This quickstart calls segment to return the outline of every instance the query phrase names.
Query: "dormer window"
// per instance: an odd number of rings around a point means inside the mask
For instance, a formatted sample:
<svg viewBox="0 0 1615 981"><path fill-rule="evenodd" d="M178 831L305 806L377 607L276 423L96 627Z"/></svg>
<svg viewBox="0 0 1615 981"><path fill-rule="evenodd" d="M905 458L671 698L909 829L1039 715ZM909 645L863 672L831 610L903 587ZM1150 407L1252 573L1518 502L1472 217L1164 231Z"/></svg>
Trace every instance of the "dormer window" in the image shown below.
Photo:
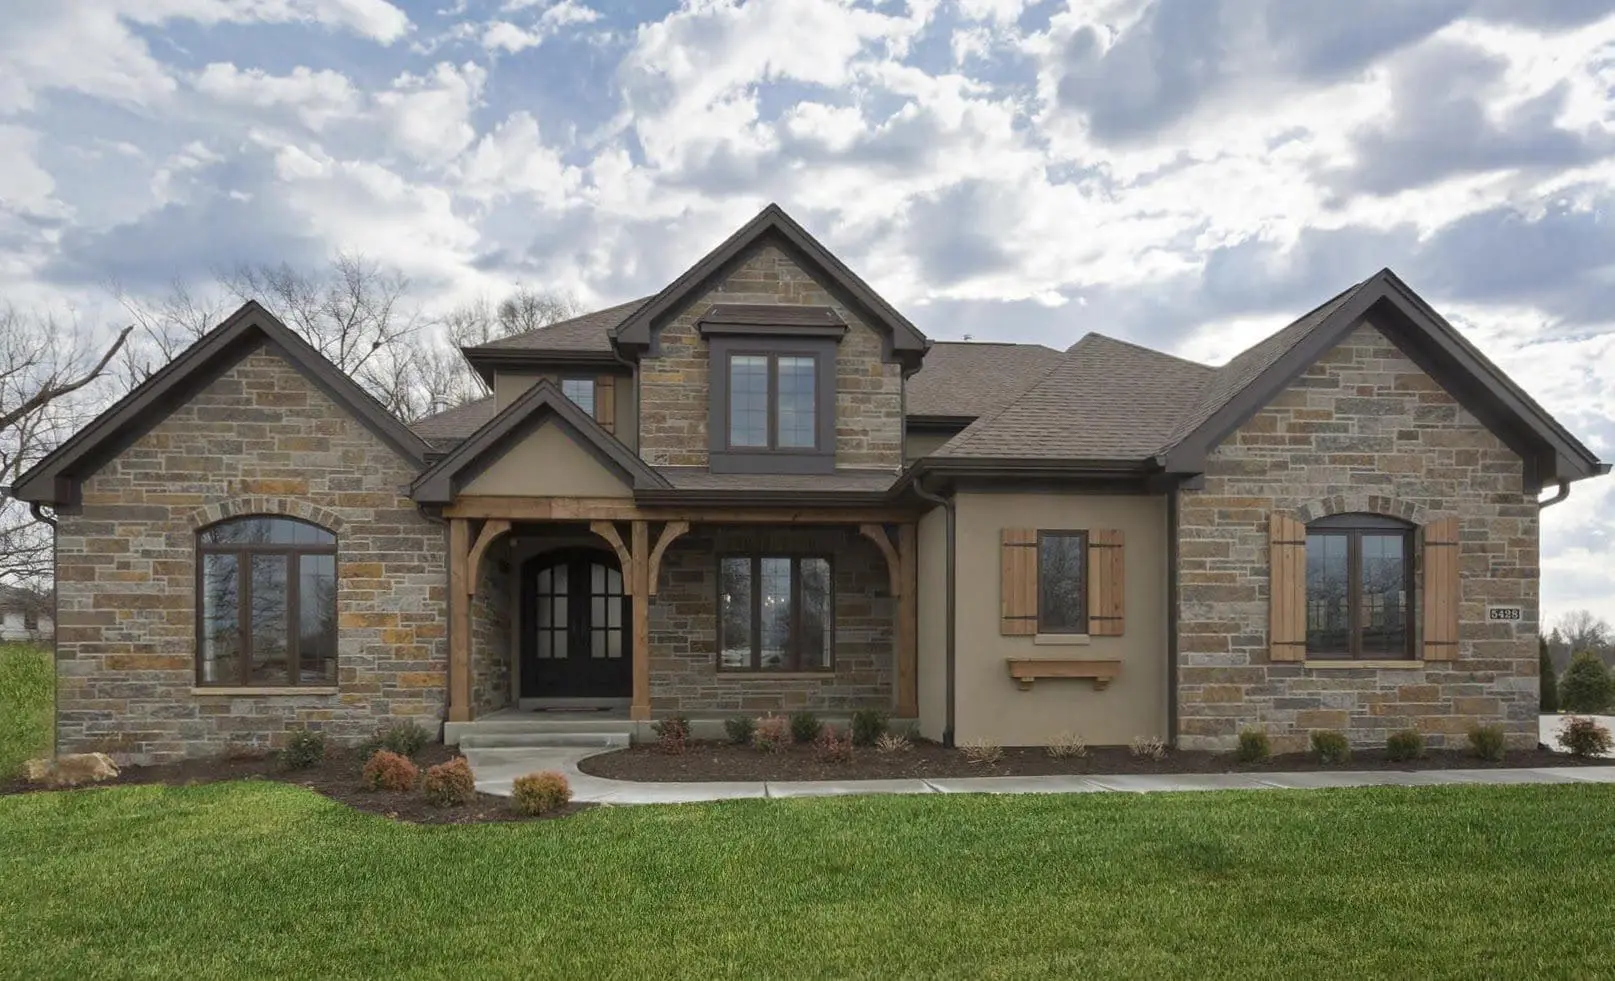
<svg viewBox="0 0 1615 981"><path fill-rule="evenodd" d="M754 449L814 449L817 441L817 414L816 393L817 356L810 354L731 353L728 357L729 411L728 416L728 444L731 448Z"/></svg>

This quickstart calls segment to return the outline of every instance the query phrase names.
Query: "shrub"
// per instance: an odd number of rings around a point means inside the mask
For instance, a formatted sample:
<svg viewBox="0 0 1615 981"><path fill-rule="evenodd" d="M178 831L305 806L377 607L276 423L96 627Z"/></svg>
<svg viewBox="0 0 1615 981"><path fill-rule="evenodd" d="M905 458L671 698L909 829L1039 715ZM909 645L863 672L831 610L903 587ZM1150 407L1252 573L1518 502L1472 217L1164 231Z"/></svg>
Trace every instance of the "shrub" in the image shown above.
<svg viewBox="0 0 1615 981"><path fill-rule="evenodd" d="M280 764L287 770L298 770L310 768L323 760L326 752L325 736L321 732L303 729L290 732L285 746L279 754Z"/></svg>
<svg viewBox="0 0 1615 981"><path fill-rule="evenodd" d="M728 718L725 722L725 731L730 743L737 745L747 745L751 742L756 723L753 718L746 716Z"/></svg>
<svg viewBox="0 0 1615 981"><path fill-rule="evenodd" d="M854 751L851 733L842 734L833 726L824 726L814 743L815 753L820 762L831 763L846 763L853 759Z"/></svg>
<svg viewBox="0 0 1615 981"><path fill-rule="evenodd" d="M878 752L885 754L909 751L913 746L905 734L888 731L882 734L876 741L875 745Z"/></svg>
<svg viewBox="0 0 1615 981"><path fill-rule="evenodd" d="M990 765L995 764L1003 758L1003 751L1001 747L991 741L983 739L973 739L960 744L959 748L964 757L969 763L979 765Z"/></svg>
<svg viewBox="0 0 1615 981"><path fill-rule="evenodd" d="M1238 735L1237 759L1244 763L1253 763L1265 761L1271 757L1271 743L1265 731L1257 729L1244 729Z"/></svg>
<svg viewBox="0 0 1615 981"><path fill-rule="evenodd" d="M1425 737L1415 729L1405 729L1392 734L1387 739L1387 756L1389 760L1399 762L1421 759L1426 755Z"/></svg>
<svg viewBox="0 0 1615 981"><path fill-rule="evenodd" d="M363 772L364 785L371 790L384 790L405 792L413 789L420 772L413 762L401 754L382 749L375 752L365 765Z"/></svg>
<svg viewBox="0 0 1615 981"><path fill-rule="evenodd" d="M1132 757L1158 761L1164 759L1167 753L1167 748L1164 740L1156 736L1139 736L1132 740L1129 747Z"/></svg>
<svg viewBox="0 0 1615 981"><path fill-rule="evenodd" d="M690 731L690 724L688 718L682 715L674 715L654 724L652 728L657 735L660 748L665 753L672 755L681 755L685 750Z"/></svg>
<svg viewBox="0 0 1615 981"><path fill-rule="evenodd" d="M1311 748L1321 762L1328 764L1346 763L1351 757L1351 749L1347 736L1339 731L1329 730L1320 730L1310 733Z"/></svg>
<svg viewBox="0 0 1615 981"><path fill-rule="evenodd" d="M529 816L540 816L561 809L571 800L572 792L565 776L556 771L544 771L517 778L513 783L511 806L519 813Z"/></svg>
<svg viewBox="0 0 1615 981"><path fill-rule="evenodd" d="M470 804L475 798L475 786L473 773L466 759L461 755L427 769L422 782L423 793L427 801L435 806L445 808Z"/></svg>
<svg viewBox="0 0 1615 981"><path fill-rule="evenodd" d="M1477 757L1490 761L1500 761L1504 758L1505 746L1505 738L1502 726L1494 725L1477 725L1469 730L1468 737L1471 748Z"/></svg>
<svg viewBox="0 0 1615 981"><path fill-rule="evenodd" d="M851 722L851 739L854 745L865 747L873 746L888 727L888 720L885 713L876 709L861 709L854 712Z"/></svg>
<svg viewBox="0 0 1615 981"><path fill-rule="evenodd" d="M819 736L823 724L814 713L807 711L793 713L789 720L790 732L793 741L800 744L810 744Z"/></svg>
<svg viewBox="0 0 1615 981"><path fill-rule="evenodd" d="M1615 684L1608 669L1597 655L1589 651L1583 651L1575 654L1570 664L1558 682L1558 697L1563 710L1575 713L1598 713L1604 710L1610 703Z"/></svg>
<svg viewBox="0 0 1615 981"><path fill-rule="evenodd" d="M1058 759L1085 758L1088 752L1084 738L1073 732L1066 731L1058 734L1045 751L1050 758Z"/></svg>
<svg viewBox="0 0 1615 981"><path fill-rule="evenodd" d="M361 755L368 758L378 750L384 750L406 757L415 757L431 739L431 734L415 721L407 720L390 724L377 731L376 736L360 745Z"/></svg>
<svg viewBox="0 0 1615 981"><path fill-rule="evenodd" d="M1583 717L1572 717L1565 724L1560 734L1560 741L1573 756L1580 758L1595 757L1610 753L1615 742L1608 728L1598 723L1595 719Z"/></svg>
<svg viewBox="0 0 1615 981"><path fill-rule="evenodd" d="M1550 654L1547 639L1539 636L1539 712L1549 714L1559 711L1559 701L1557 677Z"/></svg>
<svg viewBox="0 0 1615 981"><path fill-rule="evenodd" d="M783 717L768 715L756 721L753 732L752 741L754 747L765 752L778 752L782 750L791 736L789 721Z"/></svg>

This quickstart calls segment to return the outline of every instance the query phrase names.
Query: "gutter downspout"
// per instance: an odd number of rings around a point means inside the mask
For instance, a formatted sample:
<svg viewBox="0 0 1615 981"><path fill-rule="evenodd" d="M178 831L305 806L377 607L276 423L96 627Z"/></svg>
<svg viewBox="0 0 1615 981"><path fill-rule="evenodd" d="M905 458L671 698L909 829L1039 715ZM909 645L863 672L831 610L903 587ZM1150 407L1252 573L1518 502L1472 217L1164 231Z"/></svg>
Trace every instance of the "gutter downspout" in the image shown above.
<svg viewBox="0 0 1615 981"><path fill-rule="evenodd" d="M945 717L942 741L944 747L951 748L955 745L956 660L956 619L955 604L956 582L956 511L954 498L941 496L924 488L920 479L915 479L911 485L916 495L925 501L943 506L945 517L945 617Z"/></svg>
<svg viewBox="0 0 1615 981"><path fill-rule="evenodd" d="M1168 696L1167 707L1168 744L1175 749L1178 744L1178 686L1180 649L1179 636L1179 618L1180 580L1179 517L1180 485L1174 481L1168 491L1166 530L1168 542L1167 585L1168 598L1167 619Z"/></svg>
<svg viewBox="0 0 1615 981"><path fill-rule="evenodd" d="M42 503L33 501L30 505L30 513L35 520L46 524L53 528L57 528L57 523L55 519L44 514L42 510Z"/></svg>
<svg viewBox="0 0 1615 981"><path fill-rule="evenodd" d="M1570 491L1570 481L1561 479L1557 493L1551 498L1545 501L1538 501L1537 504L1539 511L1562 502L1568 498Z"/></svg>

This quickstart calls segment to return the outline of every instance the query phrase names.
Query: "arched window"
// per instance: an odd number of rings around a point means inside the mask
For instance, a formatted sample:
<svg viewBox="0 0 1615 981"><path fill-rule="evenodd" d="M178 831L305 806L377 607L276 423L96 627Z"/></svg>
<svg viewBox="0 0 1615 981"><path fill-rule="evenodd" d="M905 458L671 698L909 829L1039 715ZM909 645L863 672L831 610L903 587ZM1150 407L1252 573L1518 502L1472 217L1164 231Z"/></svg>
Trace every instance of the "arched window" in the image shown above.
<svg viewBox="0 0 1615 981"><path fill-rule="evenodd" d="M205 686L334 686L337 682L336 536L329 530L301 520L277 516L250 516L225 520L200 531L197 547L197 684Z"/></svg>
<svg viewBox="0 0 1615 981"><path fill-rule="evenodd" d="M1307 658L1399 659L1413 657L1413 528L1405 522L1380 515L1353 513L1328 516L1307 525L1306 550Z"/></svg>

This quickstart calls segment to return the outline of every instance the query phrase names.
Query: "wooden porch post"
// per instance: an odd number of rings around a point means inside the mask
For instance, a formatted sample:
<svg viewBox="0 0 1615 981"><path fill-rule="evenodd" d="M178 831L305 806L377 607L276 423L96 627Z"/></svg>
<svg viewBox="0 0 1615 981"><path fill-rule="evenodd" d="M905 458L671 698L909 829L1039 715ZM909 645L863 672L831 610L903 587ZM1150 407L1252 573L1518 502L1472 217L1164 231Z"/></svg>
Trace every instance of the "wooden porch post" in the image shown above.
<svg viewBox="0 0 1615 981"><path fill-rule="evenodd" d="M917 666L917 629L918 625L917 594L917 524L904 522L898 527L899 589L897 608L896 655L896 715L901 718L913 719L918 717Z"/></svg>
<svg viewBox="0 0 1615 981"><path fill-rule="evenodd" d="M648 524L646 520L633 520L631 530L630 543L633 639L632 644L632 696L629 719L636 721L650 720L651 716L650 696L648 606L651 594L649 575L650 555Z"/></svg>
<svg viewBox="0 0 1615 981"><path fill-rule="evenodd" d="M470 689L470 610L472 591L467 588L471 576L468 570L470 545L469 520L462 518L450 519L449 536L449 722L466 722L471 720Z"/></svg>

